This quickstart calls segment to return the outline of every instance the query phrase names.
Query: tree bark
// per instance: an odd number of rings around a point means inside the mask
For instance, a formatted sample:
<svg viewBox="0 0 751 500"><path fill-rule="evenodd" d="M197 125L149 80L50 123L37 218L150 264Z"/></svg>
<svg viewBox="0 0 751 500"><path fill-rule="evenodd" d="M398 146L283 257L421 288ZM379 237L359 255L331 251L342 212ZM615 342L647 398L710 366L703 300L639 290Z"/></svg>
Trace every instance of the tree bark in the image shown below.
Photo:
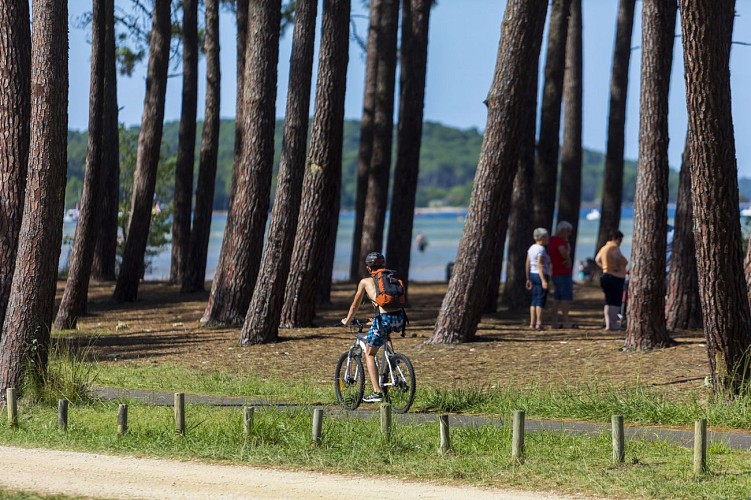
<svg viewBox="0 0 751 500"><path fill-rule="evenodd" d="M316 306L331 305L331 292L333 276L333 272L336 249L337 234L339 222L341 193L341 178L338 178L335 190L336 197L331 201L331 216L329 222L328 241L324 248L324 255L321 266L321 274L319 279L318 292L316 300Z"/></svg>
<svg viewBox="0 0 751 500"><path fill-rule="evenodd" d="M265 228L268 212L274 154L275 107L281 12L281 0L260 0L249 3L249 19L253 29L249 31L246 54L243 99L242 146L240 160L241 168L233 179L233 187L225 232L220 256L208 303L202 321L212 324L240 324L246 315L258 272L263 246Z"/></svg>
<svg viewBox="0 0 751 500"><path fill-rule="evenodd" d="M672 341L666 329L665 318L665 292L668 184L669 165L668 156L669 133L668 128L668 102L676 17L676 0L644 0L642 10L642 72L640 110L639 160L634 204L635 208L627 327L624 349L641 351L671 345Z"/></svg>
<svg viewBox="0 0 751 500"><path fill-rule="evenodd" d="M336 199L341 177L344 107L348 53L350 0L324 0L316 98L310 143L304 180L301 206L281 320L281 328L310 326L315 314L315 306L322 265L329 236L333 206Z"/></svg>
<svg viewBox="0 0 751 500"><path fill-rule="evenodd" d="M147 242L160 153L163 124L171 29L170 8L170 0L155 0L150 43L150 50L144 109L139 135L136 168L133 181L133 190L131 198L131 210L121 266L114 292L114 300L119 301L136 301L138 288Z"/></svg>
<svg viewBox="0 0 751 500"><path fill-rule="evenodd" d="M602 207L595 253L604 246L613 230L617 230L620 223L623 187L625 124L629 66L631 55L631 44L636 0L620 0L618 14L615 44L611 77L607 148L605 160L602 194Z"/></svg>
<svg viewBox="0 0 751 500"><path fill-rule="evenodd" d="M237 49L237 81L236 104L235 133L234 152L233 175L233 179L240 175L241 157L243 142L242 134L243 114L243 100L245 69L248 29L249 0L236 0Z"/></svg>
<svg viewBox="0 0 751 500"><path fill-rule="evenodd" d="M701 329L703 325L699 292L694 240L693 231L692 199L690 171L690 153L688 149L690 140L687 133L686 142L686 148L683 154L679 180L679 188L674 223L674 228L665 312L667 330L672 331L679 329Z"/></svg>
<svg viewBox="0 0 751 500"><path fill-rule="evenodd" d="M542 40L540 36L534 40L538 43L534 54L530 58L528 71L530 82L525 92L525 109L520 126L521 132L518 167L514 180L510 213L508 221L508 253L506 271L506 278L501 301L511 311L525 309L529 306L529 293L526 287L526 276L525 265L528 247L532 244L533 185L535 154L536 119L538 96L540 47Z"/></svg>
<svg viewBox="0 0 751 500"><path fill-rule="evenodd" d="M432 0L405 0L402 7L402 33L401 38L399 120L397 135L398 139L393 192L399 196L392 196L386 256L389 268L395 269L408 289L412 237L423 123L428 42L429 20Z"/></svg>
<svg viewBox="0 0 751 500"><path fill-rule="evenodd" d="M529 77L531 81L524 97L526 101L526 108L521 119L521 134L517 172L514 177L511 206L507 208L501 208L500 222L497 232L497 238L493 252L485 303L483 313L496 313L498 306L506 243L512 216L517 217L515 230L520 238L513 244L525 246L514 257L514 262L507 261L506 270L507 284L510 276L514 280L521 278L521 295L511 300L517 302L524 300L527 307L526 275L524 267L532 229L527 230L525 234L520 233L519 217L531 221L532 205L532 188L535 153L535 141L537 93L539 66L539 59L544 23L536 28L542 31L535 34L534 56L530 58ZM522 163L528 159L531 163L529 171L525 173L528 177L520 178ZM520 207L528 205L526 214L513 213L516 208L515 203L519 203ZM521 266L517 269L512 269L511 265L519 265L518 260L521 255ZM519 196L526 196L521 200Z"/></svg>
<svg viewBox="0 0 751 500"><path fill-rule="evenodd" d="M378 50L378 63L375 112L373 134L373 146L370 167L368 173L368 182L359 259L364 271L364 261L367 254L374 251L383 251L385 218L388 198L393 136L393 123L399 11L399 0L382 0L382 6Z"/></svg>
<svg viewBox="0 0 751 500"><path fill-rule="evenodd" d="M360 259L361 242L366 199L368 191L368 181L373 145L373 131L376 101L376 94L378 67L378 40L380 29L382 0L370 0L369 15L369 28L366 52L365 85L365 92L363 102L363 111L360 126L360 133L355 204L355 215L352 244L352 250L350 266L350 281L357 282L365 272L364 264Z"/></svg>
<svg viewBox="0 0 751 500"><path fill-rule="evenodd" d="M448 343L473 340L484 303L489 265L491 261L497 230L501 222L502 206L507 217L513 179L519 162L519 145L522 135L519 124L524 114L527 88L530 82L529 62L539 45L536 39L542 32L540 25L544 23L547 3L528 0L510 0L507 4L493 83L487 100L488 118L473 188L472 195L452 277L437 320L435 329L429 343Z"/></svg>
<svg viewBox="0 0 751 500"><path fill-rule="evenodd" d="M100 208L99 226L92 267L91 278L101 281L113 281L117 278L115 271L117 248L119 202L119 131L117 93L116 51L114 17L114 0L105 0L105 24L104 87L102 119L102 154L101 176L103 184L102 202Z"/></svg>
<svg viewBox="0 0 751 500"><path fill-rule="evenodd" d="M38 379L47 366L58 263L62 234L62 219L64 207L64 192L67 166L68 26L67 2L63 0L34 0L32 4L33 21L32 25L31 86L30 148L23 218L10 297L3 325L3 334L0 340L0 399L4 399L7 387L22 387L26 359L34 360L32 375ZM24 23L23 12L18 12Z"/></svg>
<svg viewBox="0 0 751 500"><path fill-rule="evenodd" d="M568 36L566 46L566 58L564 82L564 121L563 144L561 152L561 173L558 203L558 222L567 221L572 225L571 235L568 240L571 247L571 263L575 262L575 254L581 198L582 154L582 104L583 82L582 23L581 0L571 0Z"/></svg>
<svg viewBox="0 0 751 500"><path fill-rule="evenodd" d="M497 312L500 291L501 277L503 266L508 224L508 214L504 221L504 218L501 214L493 251L492 255L487 287L485 295L486 298L482 313L493 313ZM510 205L507 210L507 215L510 211Z"/></svg>
<svg viewBox="0 0 751 500"><path fill-rule="evenodd" d="M0 136L0 197L3 201L0 205L0 326L3 321L10 294L24 206L24 192L28 164L30 107L31 49L29 10L28 1L0 2L0 73L3 83L0 87L0 128L3 132Z"/></svg>
<svg viewBox="0 0 751 500"><path fill-rule="evenodd" d="M96 232L100 225L100 211L103 187L101 167L102 163L102 132L103 124L105 33L106 29L104 0L94 0L92 12L92 41L88 136L86 164L80 214L77 224L66 285L54 324L55 329L75 329L79 316L86 314L89 282L94 251L97 239Z"/></svg>
<svg viewBox="0 0 751 500"><path fill-rule="evenodd" d="M188 258L191 223L193 176L195 157L198 84L198 0L183 0L183 30L182 34L183 56L182 105L179 131L178 148L175 169L175 184L172 229L170 282L181 283L185 272Z"/></svg>
<svg viewBox="0 0 751 500"><path fill-rule="evenodd" d="M196 190L196 200L188 254L188 264L184 273L181 288L181 292L194 292L204 289L208 250L218 157L220 121L220 85L221 79L220 64L219 19L218 0L206 0L206 24L205 47L207 74L207 87L205 101L204 123L202 131L198 179Z"/></svg>
<svg viewBox="0 0 751 500"><path fill-rule="evenodd" d="M240 343L244 345L273 342L278 339L278 327L284 300L284 294L297 227L305 165L306 144L308 129L317 8L317 0L297 0L296 7L285 122L284 136L275 196L268 235L262 259L261 268L251 300L240 337Z"/></svg>
<svg viewBox="0 0 751 500"><path fill-rule="evenodd" d="M571 0L553 0L549 26L548 41L545 69L545 79L541 110L540 128L537 155L535 163L533 201L534 205L533 220L534 227L551 228L554 216L559 155L559 144L561 112L565 66L566 47Z"/></svg>
<svg viewBox="0 0 751 500"><path fill-rule="evenodd" d="M714 389L724 387L732 394L740 390L748 380L749 370L748 348L751 343L751 317L743 272L743 250L741 246L737 173L731 103L729 61L735 1L719 2L711 0L681 0L680 6L690 137L691 180L697 267L710 373Z"/></svg>

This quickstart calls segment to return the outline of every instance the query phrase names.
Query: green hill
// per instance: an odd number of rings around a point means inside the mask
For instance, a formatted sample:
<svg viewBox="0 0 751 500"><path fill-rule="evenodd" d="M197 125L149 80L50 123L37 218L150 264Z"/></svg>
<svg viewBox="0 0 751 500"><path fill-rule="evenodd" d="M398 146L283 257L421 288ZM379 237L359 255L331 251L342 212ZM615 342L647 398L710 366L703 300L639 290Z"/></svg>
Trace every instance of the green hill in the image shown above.
<svg viewBox="0 0 751 500"><path fill-rule="evenodd" d="M467 206L469 199L482 141L482 133L476 129L457 129L433 122L426 122L423 131L417 206L436 205ZM227 210L229 203L234 143L234 120L222 120L220 132L219 159L214 207L219 210ZM359 133L359 121L346 120L344 130L342 204L343 208L352 208L354 204ZM68 135L68 184L66 192L66 206L73 206L80 197L85 160L87 132L70 131ZM604 155L598 151L585 150L583 160L582 191L582 203L587 204L599 203L602 186ZM165 123L163 137L163 154L168 157L176 154L179 126L178 122ZM624 183L624 203L631 203L635 194L636 162L627 161L625 166ZM275 137L276 152L275 169L278 164L279 152L281 148L283 121L278 119ZM670 176L671 201L675 201L678 182L678 173L671 169ZM751 179L744 184L747 197L751 197ZM137 128L131 128L123 133L137 134ZM196 171L198 159L199 143L196 148ZM200 143L201 122L199 123L198 138Z"/></svg>

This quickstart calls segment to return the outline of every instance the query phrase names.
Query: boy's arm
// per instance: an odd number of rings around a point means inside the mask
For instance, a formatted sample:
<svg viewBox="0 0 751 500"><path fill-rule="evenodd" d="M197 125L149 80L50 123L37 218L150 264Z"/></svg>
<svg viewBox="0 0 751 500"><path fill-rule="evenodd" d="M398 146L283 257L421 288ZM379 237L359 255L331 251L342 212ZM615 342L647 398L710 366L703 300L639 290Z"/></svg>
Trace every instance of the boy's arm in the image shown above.
<svg viewBox="0 0 751 500"><path fill-rule="evenodd" d="M356 293L346 318L342 319L342 324L347 325L351 322L352 318L356 315L362 302L363 298L365 294L365 289L363 280L361 280L358 285Z"/></svg>

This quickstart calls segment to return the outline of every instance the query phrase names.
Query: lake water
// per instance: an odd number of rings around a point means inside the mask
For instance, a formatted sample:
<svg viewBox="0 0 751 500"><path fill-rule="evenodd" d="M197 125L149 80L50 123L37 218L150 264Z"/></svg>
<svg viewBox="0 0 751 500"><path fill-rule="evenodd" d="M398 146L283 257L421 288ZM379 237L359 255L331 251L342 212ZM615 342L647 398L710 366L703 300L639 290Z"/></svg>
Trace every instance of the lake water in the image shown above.
<svg viewBox="0 0 751 500"><path fill-rule="evenodd" d="M463 229L464 217L460 214L422 214L416 216L414 222L414 234L422 230L429 243L424 252L419 252L414 244L412 248L410 278L417 281L444 281L447 262L454 261ZM341 213L337 237L333 279L338 280L348 280L354 215L351 211ZM582 209L580 215L576 253L577 260L594 254L599 220L590 221L585 218L590 209ZM225 213L215 213L212 218L212 224L207 263L207 279L213 278L218 260L227 217ZM148 280L163 280L169 277L171 253L170 247L166 246L161 253L154 257L145 277ZM633 208L623 207L620 230L625 234L621 247L625 256L630 255L633 226ZM63 245L60 261L60 267L64 266L68 258L70 245ZM64 235L72 236L75 229L75 223L63 223ZM671 207L668 213L671 225L675 209Z"/></svg>

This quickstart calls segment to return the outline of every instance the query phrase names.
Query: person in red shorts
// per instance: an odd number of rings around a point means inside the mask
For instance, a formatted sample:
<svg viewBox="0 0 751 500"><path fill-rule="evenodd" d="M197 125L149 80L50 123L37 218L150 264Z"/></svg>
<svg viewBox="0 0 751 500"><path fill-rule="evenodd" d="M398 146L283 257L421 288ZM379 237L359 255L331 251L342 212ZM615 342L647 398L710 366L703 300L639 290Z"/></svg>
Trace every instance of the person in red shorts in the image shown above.
<svg viewBox="0 0 751 500"><path fill-rule="evenodd" d="M568 221L560 221L557 225L555 234L550 239L548 246L548 253L551 259L552 271L552 279L554 287L553 297L554 301L553 306L554 327L567 329L574 327L570 320L569 314L571 301L573 300L573 266L571 256L571 246L568 240L572 232L573 226ZM559 309L561 314L559 319Z"/></svg>

